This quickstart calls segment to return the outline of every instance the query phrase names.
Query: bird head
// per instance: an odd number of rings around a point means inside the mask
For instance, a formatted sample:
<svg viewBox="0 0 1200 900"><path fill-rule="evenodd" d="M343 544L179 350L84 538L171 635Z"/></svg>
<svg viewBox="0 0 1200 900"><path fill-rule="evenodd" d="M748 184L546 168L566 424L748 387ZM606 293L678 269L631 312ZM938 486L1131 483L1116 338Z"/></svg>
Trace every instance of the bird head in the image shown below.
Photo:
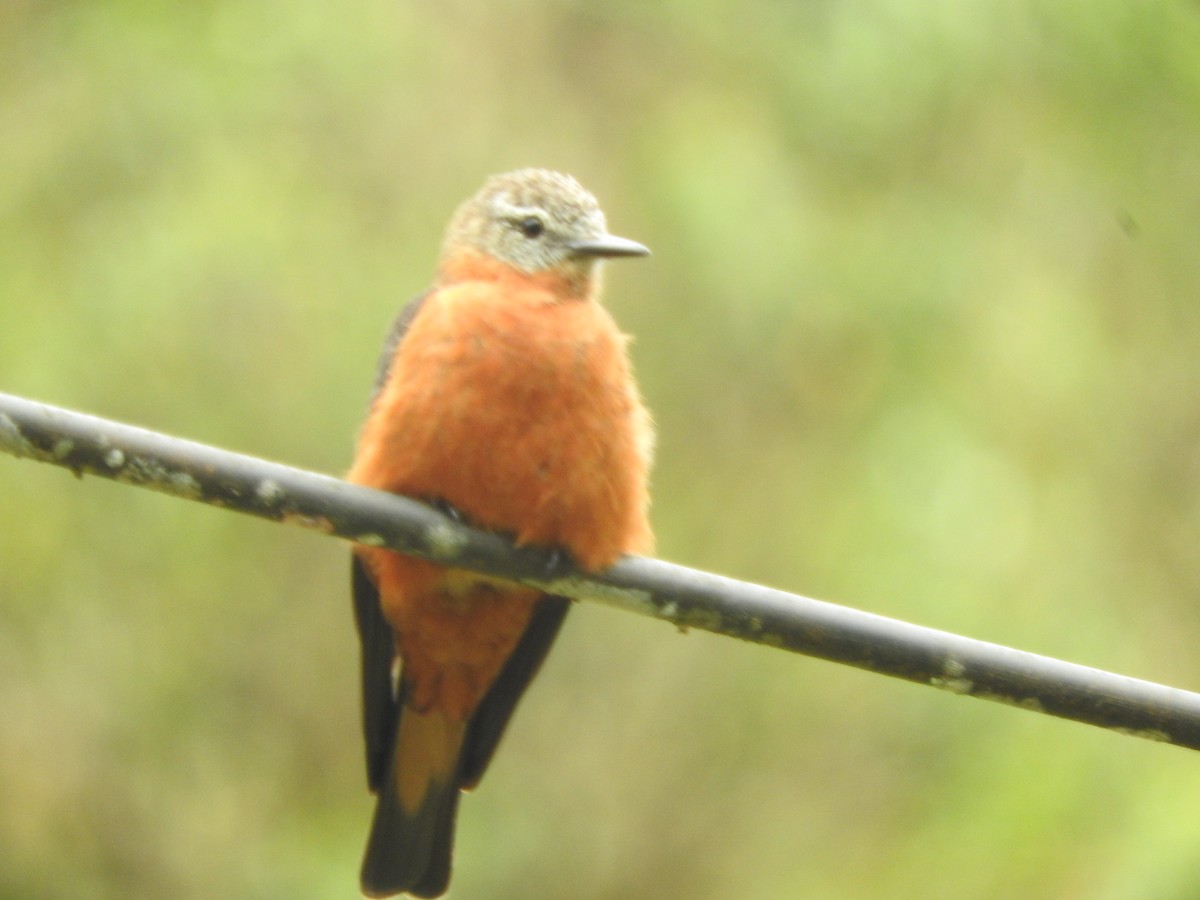
<svg viewBox="0 0 1200 900"><path fill-rule="evenodd" d="M481 190L458 208L448 227L442 251L442 265L466 251L490 257L526 275L558 271L576 277L589 275L598 260L603 258L646 255L650 251L640 243L609 234L603 213L594 197L572 177L552 171L529 168L490 177Z"/></svg>

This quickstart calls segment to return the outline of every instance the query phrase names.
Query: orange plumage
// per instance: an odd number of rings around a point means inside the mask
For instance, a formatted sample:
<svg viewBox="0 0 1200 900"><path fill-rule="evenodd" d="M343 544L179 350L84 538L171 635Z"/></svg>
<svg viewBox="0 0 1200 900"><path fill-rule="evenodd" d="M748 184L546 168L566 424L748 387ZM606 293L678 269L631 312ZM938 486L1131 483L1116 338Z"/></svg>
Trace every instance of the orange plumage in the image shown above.
<svg viewBox="0 0 1200 900"><path fill-rule="evenodd" d="M400 333L388 343L381 377L348 479L361 484L447 505L472 525L513 535L518 543L560 548L585 569L602 570L623 554L649 550L647 475L652 441L649 421L629 371L625 338L597 299L596 263L600 257L644 254L642 245L608 235L598 205L573 179L539 169L495 177L458 211L449 228L435 287L400 318ZM367 740L369 781L380 797L363 870L363 890L371 897L403 892L437 897L448 883L453 824L459 791L478 782L520 694L531 680L561 623L567 601L520 586L373 548L357 547L354 596L363 643L364 728ZM392 669L397 654L402 663L400 683L393 690Z"/></svg>

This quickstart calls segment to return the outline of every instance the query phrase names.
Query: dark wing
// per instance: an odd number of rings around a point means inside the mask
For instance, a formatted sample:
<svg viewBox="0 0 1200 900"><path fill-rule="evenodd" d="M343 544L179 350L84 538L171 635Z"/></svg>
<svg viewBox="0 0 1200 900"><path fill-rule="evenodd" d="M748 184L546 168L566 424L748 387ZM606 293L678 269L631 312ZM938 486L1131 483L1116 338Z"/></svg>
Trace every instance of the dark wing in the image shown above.
<svg viewBox="0 0 1200 900"><path fill-rule="evenodd" d="M395 729L398 721L399 703L393 684L393 671L395 652L395 638L391 626L384 618L380 604L378 592L361 559L356 554L352 556L352 590L356 623L361 645L362 724L364 733L368 787L373 792L377 792L388 769Z"/></svg>
<svg viewBox="0 0 1200 900"><path fill-rule="evenodd" d="M377 790L387 770L397 722L399 707L393 673L395 662L395 648L393 631L383 615L376 586L359 557L352 555L352 592L356 623L361 645L361 671L363 728L365 743L368 784L373 793ZM428 295L427 291L408 303L393 322L381 353L371 394L372 405L386 382L395 353L410 325Z"/></svg>
<svg viewBox="0 0 1200 900"><path fill-rule="evenodd" d="M473 788L483 775L518 701L539 669L562 624L569 607L569 598L547 594L539 600L521 640L472 717L465 738L459 769L459 784L464 789Z"/></svg>
<svg viewBox="0 0 1200 900"><path fill-rule="evenodd" d="M434 292L430 290L418 295L405 306L393 321L380 353L370 399L372 404L387 381L392 362L399 347L411 324L426 300Z"/></svg>

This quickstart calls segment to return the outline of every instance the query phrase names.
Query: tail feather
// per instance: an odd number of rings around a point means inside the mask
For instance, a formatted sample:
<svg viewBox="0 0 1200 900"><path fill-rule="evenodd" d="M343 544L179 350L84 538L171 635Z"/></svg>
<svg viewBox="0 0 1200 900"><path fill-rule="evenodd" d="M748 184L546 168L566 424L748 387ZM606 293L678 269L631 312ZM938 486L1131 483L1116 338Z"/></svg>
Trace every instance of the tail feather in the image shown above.
<svg viewBox="0 0 1200 900"><path fill-rule="evenodd" d="M366 897L381 898L403 893L423 898L438 897L446 891L450 876L455 820L461 791L475 787L487 766L518 701L539 668L562 623L570 602L565 597L545 596L536 604L525 632L489 690L467 722L454 721L440 710L419 711L405 702L411 698L407 681L403 681L395 694L378 690L390 677L391 656L381 652L369 657L364 616L360 608L360 630L364 635L364 689L369 781L378 798L361 870L361 888ZM367 662L375 662L368 679ZM362 604L369 613L373 606Z"/></svg>
<svg viewBox="0 0 1200 900"><path fill-rule="evenodd" d="M395 750L380 790L361 872L361 887L366 897L388 897L405 892L421 898L437 897L446 891L450 876L454 826L460 793L457 772L466 725L450 721L438 711L422 713L405 706L400 712Z"/></svg>

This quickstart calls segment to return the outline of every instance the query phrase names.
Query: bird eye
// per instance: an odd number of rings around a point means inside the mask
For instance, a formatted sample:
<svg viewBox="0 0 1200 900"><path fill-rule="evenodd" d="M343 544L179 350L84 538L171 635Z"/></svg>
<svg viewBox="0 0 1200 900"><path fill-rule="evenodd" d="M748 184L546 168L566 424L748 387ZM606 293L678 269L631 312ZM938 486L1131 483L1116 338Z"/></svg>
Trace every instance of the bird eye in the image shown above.
<svg viewBox="0 0 1200 900"><path fill-rule="evenodd" d="M541 219L533 216L529 216L517 223L522 234L529 239L535 239L541 236L544 232L545 226Z"/></svg>

